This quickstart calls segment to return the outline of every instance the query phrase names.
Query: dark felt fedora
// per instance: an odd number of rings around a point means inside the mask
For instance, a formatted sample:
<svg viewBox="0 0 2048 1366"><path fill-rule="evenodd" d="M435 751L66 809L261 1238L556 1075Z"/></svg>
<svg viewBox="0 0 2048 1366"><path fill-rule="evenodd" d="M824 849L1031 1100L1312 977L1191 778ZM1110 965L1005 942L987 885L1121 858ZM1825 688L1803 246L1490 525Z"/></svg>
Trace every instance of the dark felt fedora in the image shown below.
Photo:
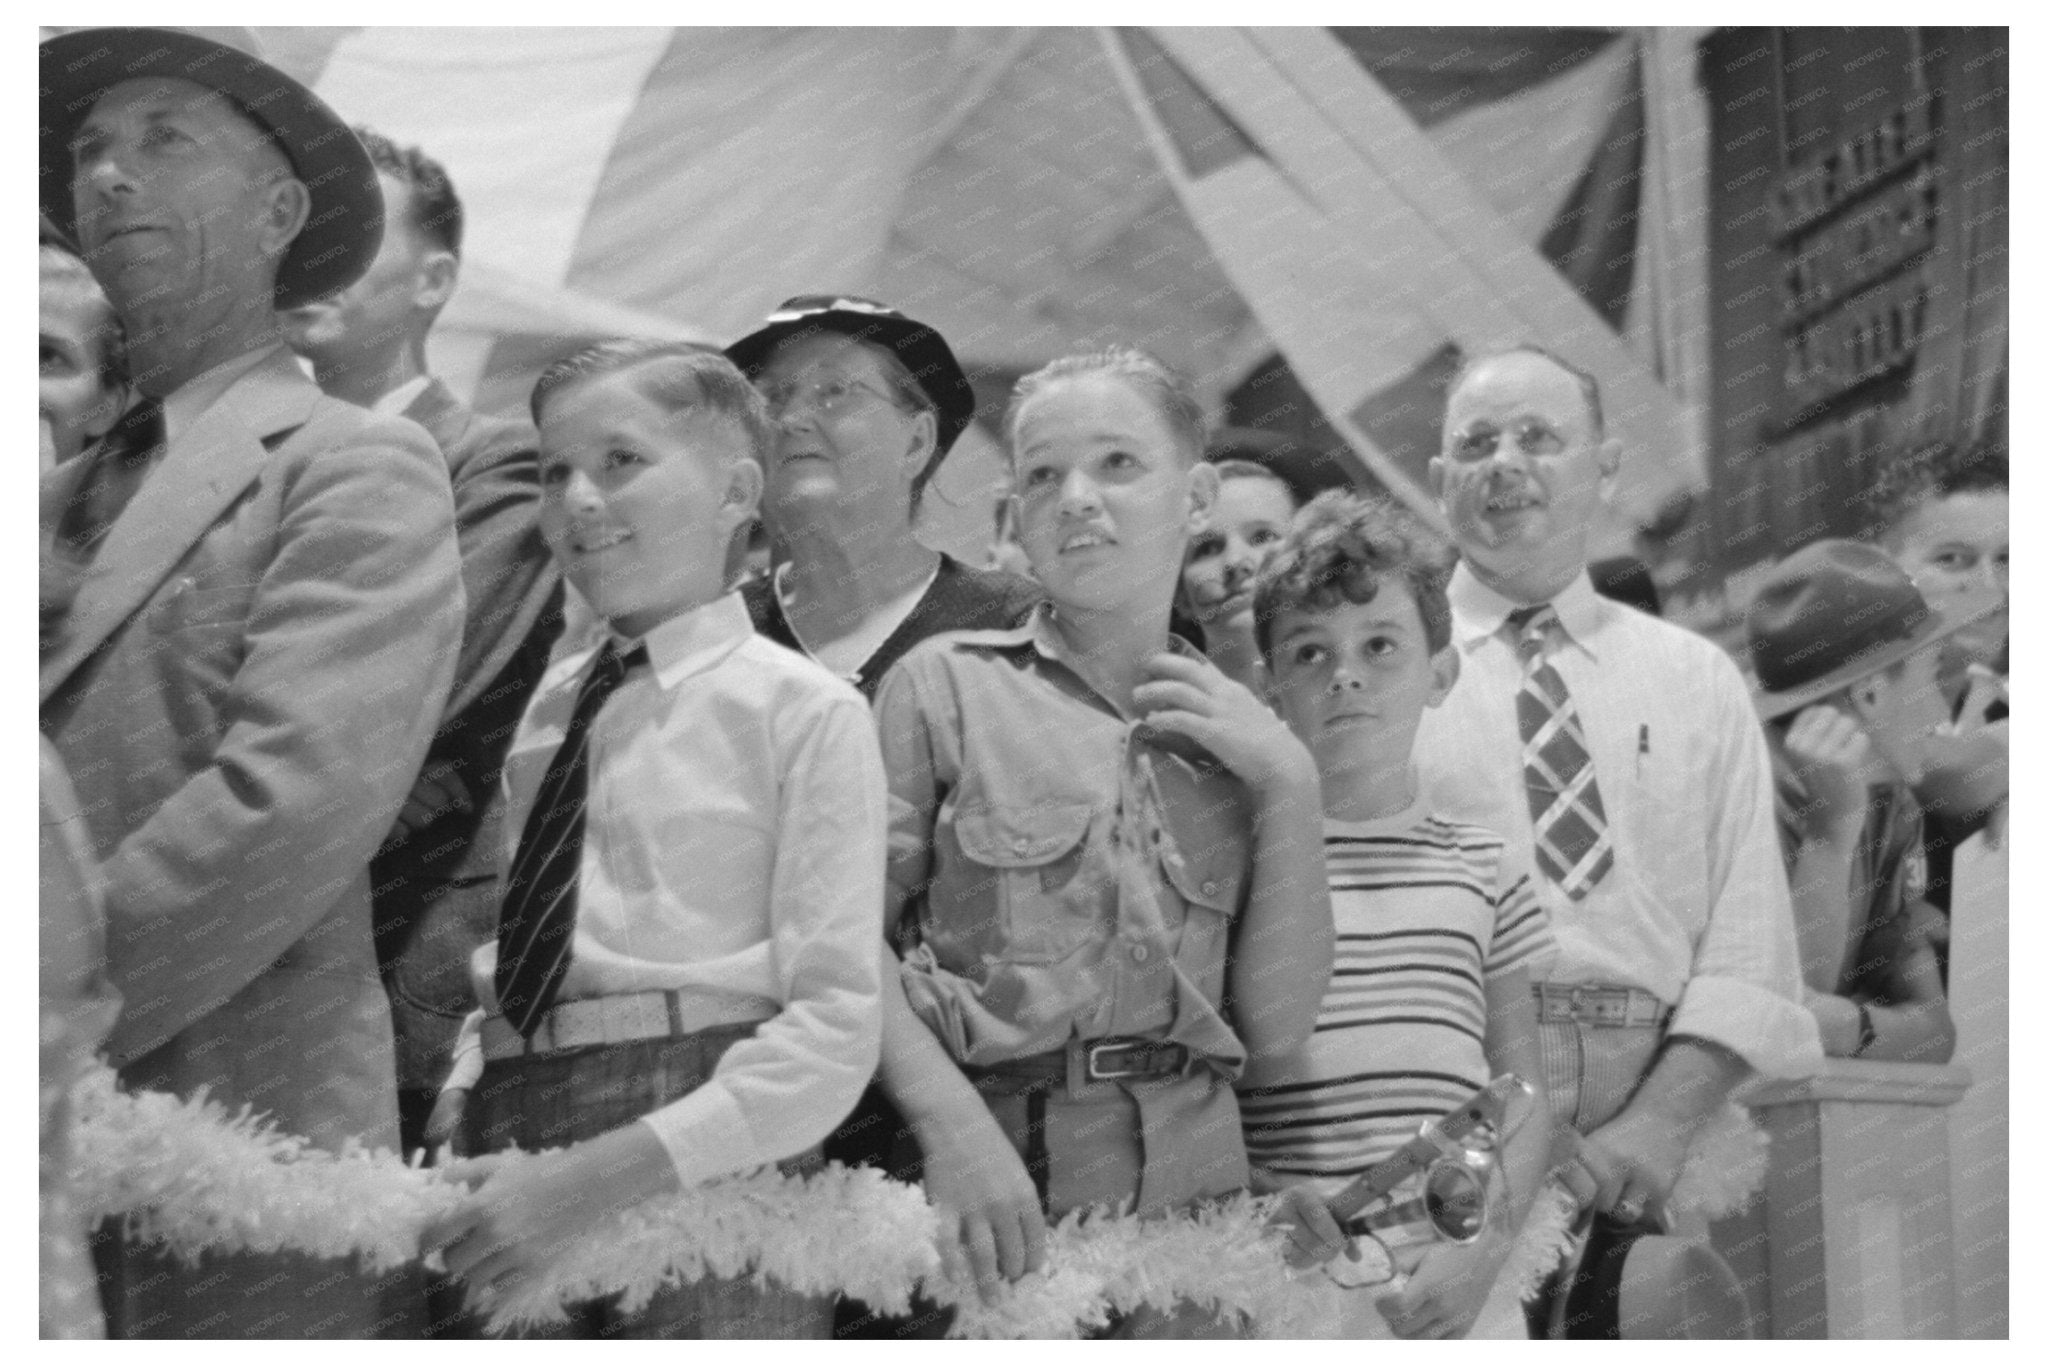
<svg viewBox="0 0 2048 1366"><path fill-rule="evenodd" d="M1736 1273L1704 1237L1663 1234L1649 1224L1619 1225L1604 1217L1597 1217L1570 1287L1554 1311L1549 1333L1551 1338L1649 1340L1732 1340L1752 1337L1749 1304Z"/></svg>
<svg viewBox="0 0 2048 1366"><path fill-rule="evenodd" d="M1991 601L1969 613L1947 616L1928 605L1902 568L1881 550L1861 542L1832 539L1815 542L1786 557L1765 577L1748 611L1747 630L1754 692L1759 715L1766 720L1792 712L1896 663L1955 631L1997 605Z"/></svg>
<svg viewBox="0 0 2048 1366"><path fill-rule="evenodd" d="M777 346L796 337L819 332L839 333L890 350L913 376L937 409L936 449L924 472L927 478L972 419L977 404L971 384L946 342L936 330L882 303L847 295L805 295L788 299L769 314L763 325L725 348L725 355L750 378L757 377Z"/></svg>
<svg viewBox="0 0 2048 1366"><path fill-rule="evenodd" d="M280 264L275 299L279 308L295 307L339 291L359 278L375 257L382 239L383 201L375 170L359 140L328 106L304 86L245 50L187 31L159 28L88 28L55 36L40 44L40 199L42 212L68 237L79 238L72 195L72 139L95 104L113 86L138 78L175 77L218 91L274 139L311 195L308 221Z"/></svg>

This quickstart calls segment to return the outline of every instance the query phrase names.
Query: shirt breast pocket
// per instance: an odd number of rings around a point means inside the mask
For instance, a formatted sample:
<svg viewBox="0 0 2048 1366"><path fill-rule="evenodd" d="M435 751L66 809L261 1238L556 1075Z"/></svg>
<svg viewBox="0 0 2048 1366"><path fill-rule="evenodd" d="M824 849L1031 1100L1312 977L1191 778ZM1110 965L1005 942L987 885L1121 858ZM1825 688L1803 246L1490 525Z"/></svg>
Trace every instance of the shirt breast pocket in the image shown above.
<svg viewBox="0 0 2048 1366"><path fill-rule="evenodd" d="M1209 969L1220 968L1228 956L1230 927L1243 903L1246 873L1241 849L1229 843L1197 848L1184 841L1180 848L1170 850L1161 862L1167 878L1187 908L1177 957L1184 968L1201 981Z"/></svg>
<svg viewBox="0 0 2048 1366"><path fill-rule="evenodd" d="M1686 772L1680 756L1638 753L1632 757L1624 789L1627 811L1615 830L1616 860L1632 865L1639 875L1657 881L1676 875L1685 865L1676 857L1690 839L1695 846L1701 841L1703 812L1696 797L1690 795L1700 779ZM1609 813L1610 824L1616 822L1616 813Z"/></svg>
<svg viewBox="0 0 2048 1366"><path fill-rule="evenodd" d="M1094 814L1092 804L1076 802L1027 805L982 803L962 807L954 816L954 832L964 858L981 875L995 899L997 942L987 946L1004 960L1017 963L1058 961L1077 951L1094 936L1115 892L1099 857L1092 857L1089 836Z"/></svg>

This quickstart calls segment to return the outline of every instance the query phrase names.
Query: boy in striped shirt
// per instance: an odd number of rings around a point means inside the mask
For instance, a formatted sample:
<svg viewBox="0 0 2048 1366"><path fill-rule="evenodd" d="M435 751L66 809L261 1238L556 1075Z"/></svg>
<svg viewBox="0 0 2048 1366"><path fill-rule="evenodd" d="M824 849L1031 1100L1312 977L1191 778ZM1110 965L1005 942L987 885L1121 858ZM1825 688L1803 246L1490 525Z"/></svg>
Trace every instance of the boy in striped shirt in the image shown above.
<svg viewBox="0 0 2048 1366"><path fill-rule="evenodd" d="M1315 757L1321 775L1327 865L1338 939L1334 974L1310 1040L1282 1061L1248 1071L1239 1092L1256 1189L1287 1191L1282 1217L1293 1226L1290 1259L1304 1265L1338 1255L1345 1239L1323 1202L1413 1137L1421 1122L1454 1110L1496 1075L1512 1072L1540 1087L1541 1069L1529 979L1554 952L1549 923L1522 867L1493 831L1438 818L1420 792L1409 752L1425 709L1440 703L1457 679L1458 656L1450 641L1447 550L1402 511L1333 492L1311 502L1257 582L1254 619L1276 709ZM1399 1257L1406 1278L1346 1295L1346 1336L1526 1337L1521 1312L1498 1275L1543 1177L1548 1155L1549 1117L1540 1091L1504 1146L1485 1231L1472 1243L1433 1242Z"/></svg>

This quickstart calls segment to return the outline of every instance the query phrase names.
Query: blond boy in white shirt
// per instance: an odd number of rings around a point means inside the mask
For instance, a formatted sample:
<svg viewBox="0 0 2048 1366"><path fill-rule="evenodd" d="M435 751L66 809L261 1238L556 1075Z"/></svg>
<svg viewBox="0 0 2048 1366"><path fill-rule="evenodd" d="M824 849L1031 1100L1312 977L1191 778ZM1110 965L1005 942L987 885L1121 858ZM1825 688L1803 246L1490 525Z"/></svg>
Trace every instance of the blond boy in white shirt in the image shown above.
<svg viewBox="0 0 2048 1366"><path fill-rule="evenodd" d="M557 1250L623 1208L704 1180L780 1161L787 1171L817 1164L817 1145L853 1106L875 1065L879 1043L879 935L886 825L882 768L868 708L857 692L816 664L754 635L740 597L726 588L727 547L758 509L770 422L755 390L725 358L684 346L614 341L566 358L541 375L532 404L541 439L542 531L568 578L609 627L556 659L527 713L507 761L508 830L519 830L497 942L478 949L471 972L488 1014L472 1019L430 1133L474 1154L512 1147L557 1149L547 1160L510 1169L470 1166L482 1179L470 1199L422 1238L479 1297L504 1296L542 1276ZM745 1281L708 1280L663 1290L631 1316L600 1300L572 1306L568 1336L829 1337L831 1304Z"/></svg>

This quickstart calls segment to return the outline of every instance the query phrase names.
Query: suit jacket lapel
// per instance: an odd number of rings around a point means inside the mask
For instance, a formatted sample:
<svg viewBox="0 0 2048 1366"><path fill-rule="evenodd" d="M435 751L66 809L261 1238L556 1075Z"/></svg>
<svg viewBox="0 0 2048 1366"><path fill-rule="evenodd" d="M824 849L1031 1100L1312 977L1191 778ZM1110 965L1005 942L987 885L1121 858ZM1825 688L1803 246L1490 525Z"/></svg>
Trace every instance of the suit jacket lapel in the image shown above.
<svg viewBox="0 0 2048 1366"><path fill-rule="evenodd" d="M170 447L107 534L82 581L66 620L64 646L40 670L41 700L47 701L75 670L148 600L174 567L260 473L268 456L267 440L306 422L320 393L282 348L231 385ZM45 499L70 496L54 488L61 471L53 471L44 484Z"/></svg>
<svg viewBox="0 0 2048 1366"><path fill-rule="evenodd" d="M94 463L95 453L89 449L43 473L39 481L39 526L46 542L53 537L64 513L72 500L78 495L87 471Z"/></svg>

